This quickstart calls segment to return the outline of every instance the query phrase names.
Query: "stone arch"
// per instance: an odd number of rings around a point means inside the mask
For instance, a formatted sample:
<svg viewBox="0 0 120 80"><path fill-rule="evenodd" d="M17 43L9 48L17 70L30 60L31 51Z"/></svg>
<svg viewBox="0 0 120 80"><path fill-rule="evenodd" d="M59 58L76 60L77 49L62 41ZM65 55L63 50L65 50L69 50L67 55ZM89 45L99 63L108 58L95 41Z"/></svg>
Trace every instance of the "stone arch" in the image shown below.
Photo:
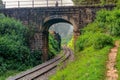
<svg viewBox="0 0 120 80"><path fill-rule="evenodd" d="M77 24L75 22L76 20L71 16L72 17L68 16L59 16L55 15L53 16L47 17L44 21L43 25L42 26L42 31L48 31L51 25L52 26L54 24L61 22L71 24L74 28L75 31L77 28Z"/></svg>
<svg viewBox="0 0 120 80"><path fill-rule="evenodd" d="M47 50L48 52L48 50L49 48L48 43L49 38L48 40L48 38L49 34L48 36L49 32L48 32L51 25L52 27L52 25L60 22L67 23L73 25L73 29L76 27L74 23L74 20L73 19L69 19L69 21L65 19L61 18L54 18L50 19L50 17L48 21L47 19L42 26L42 32L44 36L44 40L42 41L44 46L44 48L42 49L47 49L45 50L43 50L44 52L44 54L42 55L45 56L47 55L44 55L45 54L49 53L47 52L45 51ZM73 34L74 34L74 33L73 32Z"/></svg>

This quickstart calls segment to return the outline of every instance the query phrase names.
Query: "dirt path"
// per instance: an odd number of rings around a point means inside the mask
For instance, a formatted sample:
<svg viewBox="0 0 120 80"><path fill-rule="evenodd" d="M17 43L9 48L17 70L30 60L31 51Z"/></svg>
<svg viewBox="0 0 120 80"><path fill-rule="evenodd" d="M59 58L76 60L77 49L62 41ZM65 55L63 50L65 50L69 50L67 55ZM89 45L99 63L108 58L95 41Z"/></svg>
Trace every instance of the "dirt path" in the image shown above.
<svg viewBox="0 0 120 80"><path fill-rule="evenodd" d="M116 40L115 45L111 50L108 56L108 59L106 67L107 69L106 77L107 75L106 80L117 80L118 79L118 75L117 70L115 67L116 63L116 58L119 45L119 41L117 41Z"/></svg>

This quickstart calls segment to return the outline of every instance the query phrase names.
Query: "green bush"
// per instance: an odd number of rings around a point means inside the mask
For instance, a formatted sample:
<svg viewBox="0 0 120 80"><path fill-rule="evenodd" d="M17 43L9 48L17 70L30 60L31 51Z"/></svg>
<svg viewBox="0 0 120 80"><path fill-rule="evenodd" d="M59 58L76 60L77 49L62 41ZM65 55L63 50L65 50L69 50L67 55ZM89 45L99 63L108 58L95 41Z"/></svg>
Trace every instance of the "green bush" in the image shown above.
<svg viewBox="0 0 120 80"><path fill-rule="evenodd" d="M42 63L42 52L39 50L35 50L33 53L32 51L29 57L28 56L29 60L25 62L28 64L26 65L29 65L34 66L39 64Z"/></svg>
<svg viewBox="0 0 120 80"><path fill-rule="evenodd" d="M40 52L38 53L34 52L34 54L30 53L30 50L27 45L28 45L28 39L29 29L27 27L23 26L21 22L20 21L16 21L16 20L12 18L6 17L2 14L0 14L0 76L2 76L5 71L12 70L24 70L28 68L26 67L29 67L37 65L41 63L41 58L40 56L41 56L42 53ZM39 58L38 60L38 57L40 57L40 60Z"/></svg>
<svg viewBox="0 0 120 80"><path fill-rule="evenodd" d="M97 26L104 29L104 33L111 34L109 35L115 36L119 36L120 34L120 10L119 9L115 9L111 11L104 10L100 10L97 14L97 16L95 22L92 23L99 23Z"/></svg>
<svg viewBox="0 0 120 80"><path fill-rule="evenodd" d="M97 14L95 21L89 24L83 29L81 30L83 35L85 33L88 32L98 32L108 34L112 36L116 36L116 37L120 35L120 9L115 9L111 11L103 10L98 11Z"/></svg>
<svg viewBox="0 0 120 80"><path fill-rule="evenodd" d="M95 34L91 32L87 32L85 33L80 36L79 37L76 42L76 47L75 45L76 51L84 50L83 49L92 45L93 45L93 43L95 39Z"/></svg>
<svg viewBox="0 0 120 80"><path fill-rule="evenodd" d="M85 49L87 47L93 46L95 49L100 49L108 45L113 45L113 39L109 36L105 34L101 33L85 32L87 33L82 34L84 35L79 36L79 37L76 43L76 51L79 51Z"/></svg>
<svg viewBox="0 0 120 80"><path fill-rule="evenodd" d="M93 47L96 49L100 49L107 46L112 46L113 45L113 41L112 37L111 37L107 35L103 34L99 33L101 34L97 34L95 39L93 43Z"/></svg>

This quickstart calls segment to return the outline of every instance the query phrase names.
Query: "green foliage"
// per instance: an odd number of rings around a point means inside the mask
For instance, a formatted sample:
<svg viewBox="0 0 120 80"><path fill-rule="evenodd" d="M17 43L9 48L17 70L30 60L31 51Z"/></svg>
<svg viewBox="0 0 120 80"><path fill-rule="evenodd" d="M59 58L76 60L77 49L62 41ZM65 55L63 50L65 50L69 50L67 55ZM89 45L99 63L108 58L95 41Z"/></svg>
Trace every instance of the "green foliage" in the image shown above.
<svg viewBox="0 0 120 80"><path fill-rule="evenodd" d="M8 18L1 14L0 17L0 56L3 60L5 62L0 65L2 65L0 73L1 73L5 70L8 70L13 68L13 69L17 69L19 67L12 64L14 64L17 63L15 64L20 63L25 63L26 60L28 60L28 56L30 53L30 51L26 45L27 45L26 42L27 41L26 37L28 29L20 23L20 22L13 19ZM11 60L11 62L8 61ZM14 68L13 67L14 65ZM5 69L2 69L3 68Z"/></svg>
<svg viewBox="0 0 120 80"><path fill-rule="evenodd" d="M97 5L95 4L100 5L103 4L101 5L110 4L116 4L118 0L73 0L73 2L77 5Z"/></svg>
<svg viewBox="0 0 120 80"><path fill-rule="evenodd" d="M20 72L15 70L11 70L3 73L5 74L2 76L0 76L0 80L6 80L6 77L9 77L11 75L15 75L15 74Z"/></svg>
<svg viewBox="0 0 120 80"><path fill-rule="evenodd" d="M120 9L120 0L118 0L117 3L117 8Z"/></svg>
<svg viewBox="0 0 120 80"><path fill-rule="evenodd" d="M73 50L74 52L74 38L72 37L73 38L69 41L67 46Z"/></svg>
<svg viewBox="0 0 120 80"><path fill-rule="evenodd" d="M115 9L111 11L109 11L103 10L99 11L96 19L96 23L97 22L101 23L97 26L101 27L107 31L105 32L113 36L119 36L120 34L120 23L119 25L120 21L120 18L119 20L120 14L120 10L119 9Z"/></svg>
<svg viewBox="0 0 120 80"><path fill-rule="evenodd" d="M99 33L86 32L85 34L81 35L78 39L76 43L76 51L80 51L90 46L92 46L96 49L100 49L108 45L113 45L113 39L109 36L105 34Z"/></svg>
<svg viewBox="0 0 120 80"><path fill-rule="evenodd" d="M30 67L37 65L41 63L41 58L38 56L41 56L42 53L40 51L36 53L37 52L30 53L30 50L27 45L28 41L28 36L29 32L27 31L29 31L27 27L23 26L21 22L17 21L14 19L13 19L6 17L2 14L0 14L0 76L3 76L3 73L8 71L11 70L17 70L19 71L24 70Z"/></svg>
<svg viewBox="0 0 120 80"><path fill-rule="evenodd" d="M95 4L99 4L100 2L100 0L73 0L73 2L77 5L88 5Z"/></svg>
<svg viewBox="0 0 120 80"><path fill-rule="evenodd" d="M112 36L116 36L116 37L120 35L120 17L119 19L120 15L120 9L115 9L111 11L103 10L99 10L101 11L97 12L97 14L96 18L94 22L88 25L87 26L87 27L82 30L83 33L88 32L100 32L108 34Z"/></svg>
<svg viewBox="0 0 120 80"><path fill-rule="evenodd" d="M90 32L96 33L94 32L100 32L100 33L104 31L104 29L100 27L98 27L99 23L91 23L89 24L81 30L81 31L82 34Z"/></svg>
<svg viewBox="0 0 120 80"><path fill-rule="evenodd" d="M109 45L109 46L113 46L113 41L112 37L109 36L104 34L98 33L100 34L95 35L95 40L93 39L94 40L93 45L94 48L96 49L100 49Z"/></svg>
<svg viewBox="0 0 120 80"><path fill-rule="evenodd" d="M49 36L49 59L53 57L60 52L59 44L57 40L55 40L55 38L51 33Z"/></svg>

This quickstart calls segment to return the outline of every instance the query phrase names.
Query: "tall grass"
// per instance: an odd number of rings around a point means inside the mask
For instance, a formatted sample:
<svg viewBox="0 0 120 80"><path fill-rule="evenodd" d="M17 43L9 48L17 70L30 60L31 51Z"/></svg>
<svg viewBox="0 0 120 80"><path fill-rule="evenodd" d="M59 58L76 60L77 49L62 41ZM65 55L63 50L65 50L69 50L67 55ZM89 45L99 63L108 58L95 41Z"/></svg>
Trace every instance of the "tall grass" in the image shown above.
<svg viewBox="0 0 120 80"><path fill-rule="evenodd" d="M105 68L106 64L107 56L109 51L111 47L112 46L107 46L102 49L98 50L97 50L92 47L87 48L81 52L76 53L76 60L72 63L67 66L68 67L62 70L57 71L56 75L53 76L53 78L52 76L50 80L104 80L105 78L106 66Z"/></svg>

